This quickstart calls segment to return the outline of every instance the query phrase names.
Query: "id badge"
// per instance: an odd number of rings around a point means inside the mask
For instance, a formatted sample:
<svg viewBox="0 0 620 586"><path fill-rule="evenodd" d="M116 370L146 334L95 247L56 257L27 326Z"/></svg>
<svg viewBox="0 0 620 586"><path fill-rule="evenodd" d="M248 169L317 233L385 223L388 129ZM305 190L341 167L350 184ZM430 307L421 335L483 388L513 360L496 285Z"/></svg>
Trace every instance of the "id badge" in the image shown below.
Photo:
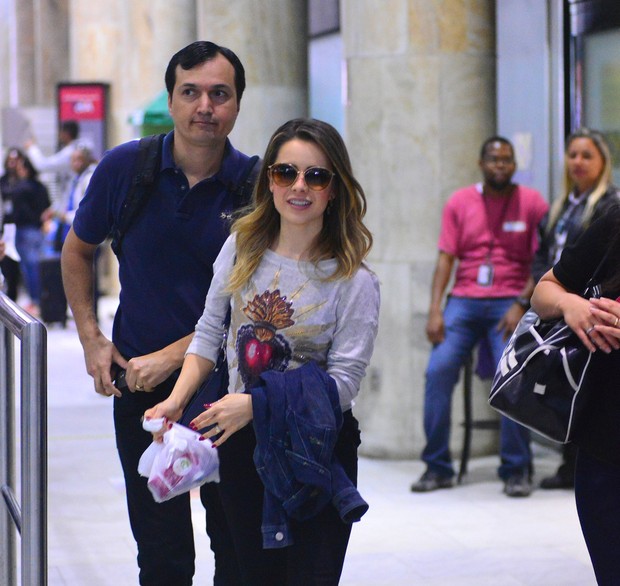
<svg viewBox="0 0 620 586"><path fill-rule="evenodd" d="M493 282L493 266L489 263L485 263L480 266L478 271L477 282L478 285L484 287L490 287Z"/></svg>

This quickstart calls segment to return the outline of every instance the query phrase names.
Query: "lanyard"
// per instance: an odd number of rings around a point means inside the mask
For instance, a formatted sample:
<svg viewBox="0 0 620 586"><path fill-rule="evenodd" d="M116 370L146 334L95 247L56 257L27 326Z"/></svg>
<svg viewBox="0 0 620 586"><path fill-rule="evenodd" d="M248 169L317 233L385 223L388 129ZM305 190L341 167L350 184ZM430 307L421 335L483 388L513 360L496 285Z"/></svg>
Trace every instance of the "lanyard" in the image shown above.
<svg viewBox="0 0 620 586"><path fill-rule="evenodd" d="M498 224L494 226L491 225L488 200L483 191L481 195L483 199L487 224L487 228L491 235L491 237L487 254L487 260L490 260L492 251L495 244L495 239L500 240L497 236L497 229L503 225L509 203L510 203L514 191L514 187L510 195L504 196L505 198Z"/></svg>

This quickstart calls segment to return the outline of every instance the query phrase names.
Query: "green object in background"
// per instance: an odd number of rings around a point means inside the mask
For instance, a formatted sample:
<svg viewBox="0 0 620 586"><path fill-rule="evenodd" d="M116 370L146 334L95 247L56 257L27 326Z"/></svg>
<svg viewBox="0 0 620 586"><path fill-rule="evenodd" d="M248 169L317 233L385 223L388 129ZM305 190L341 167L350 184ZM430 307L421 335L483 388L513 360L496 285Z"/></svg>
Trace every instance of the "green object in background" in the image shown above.
<svg viewBox="0 0 620 586"><path fill-rule="evenodd" d="M144 109L134 112L130 118L130 122L136 126L142 127L140 131L141 136L146 136L152 134L166 133L173 129L173 121L168 110L168 94L166 90L162 90Z"/></svg>

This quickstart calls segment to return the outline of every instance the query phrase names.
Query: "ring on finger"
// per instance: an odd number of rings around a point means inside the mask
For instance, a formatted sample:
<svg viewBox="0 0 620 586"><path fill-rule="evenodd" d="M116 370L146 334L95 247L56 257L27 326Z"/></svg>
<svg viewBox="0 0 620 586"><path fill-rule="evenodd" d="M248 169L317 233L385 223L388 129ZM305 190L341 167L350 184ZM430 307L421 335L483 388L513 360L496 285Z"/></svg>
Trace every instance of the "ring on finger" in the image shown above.
<svg viewBox="0 0 620 586"><path fill-rule="evenodd" d="M615 320L612 327L617 327L620 320L620 317L616 316Z"/></svg>
<svg viewBox="0 0 620 586"><path fill-rule="evenodd" d="M218 434L222 432L222 430L219 425L220 424L216 424L214 428L214 432L215 430L216 434Z"/></svg>
<svg viewBox="0 0 620 586"><path fill-rule="evenodd" d="M138 391L143 391L144 389L143 385L136 384L135 389Z"/></svg>
<svg viewBox="0 0 620 586"><path fill-rule="evenodd" d="M588 335L594 330L594 326L593 326L589 327L589 328L585 330L586 335Z"/></svg>

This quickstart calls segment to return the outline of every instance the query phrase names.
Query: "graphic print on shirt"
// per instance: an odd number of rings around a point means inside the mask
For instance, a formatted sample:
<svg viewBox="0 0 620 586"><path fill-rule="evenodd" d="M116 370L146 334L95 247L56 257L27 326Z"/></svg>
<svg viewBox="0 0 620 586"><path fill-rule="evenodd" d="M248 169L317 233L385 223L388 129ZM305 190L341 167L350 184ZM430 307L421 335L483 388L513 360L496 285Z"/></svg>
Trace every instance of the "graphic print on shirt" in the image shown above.
<svg viewBox="0 0 620 586"><path fill-rule="evenodd" d="M287 367L292 354L290 345L284 336L276 331L294 325L292 303L287 301L286 296L281 296L279 288L272 291L266 290L261 295L256 294L243 308L243 312L253 323L241 326L237 334L236 349L239 362L238 366L245 388L249 389L257 380L260 374L267 370L285 371Z"/></svg>

